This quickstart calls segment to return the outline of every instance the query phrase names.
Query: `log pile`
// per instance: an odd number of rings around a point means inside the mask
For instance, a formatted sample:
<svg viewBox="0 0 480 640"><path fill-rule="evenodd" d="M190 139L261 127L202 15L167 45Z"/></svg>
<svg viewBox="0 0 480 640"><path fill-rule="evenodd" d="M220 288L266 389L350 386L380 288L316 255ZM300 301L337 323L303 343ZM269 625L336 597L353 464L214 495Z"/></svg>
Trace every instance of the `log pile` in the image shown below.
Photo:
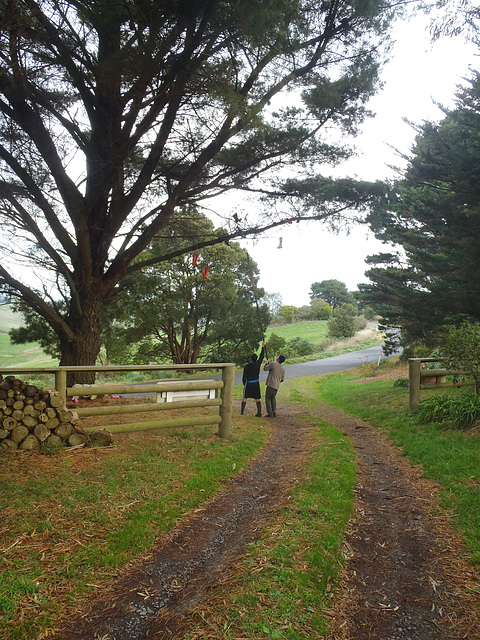
<svg viewBox="0 0 480 640"><path fill-rule="evenodd" d="M90 443L90 438L83 430L79 424L79 419L77 414L66 407L58 392L43 390L10 376L3 378L0 374L0 449L13 450L40 450L42 443L49 448L56 447L86 445ZM91 438L95 440L94 433Z"/></svg>

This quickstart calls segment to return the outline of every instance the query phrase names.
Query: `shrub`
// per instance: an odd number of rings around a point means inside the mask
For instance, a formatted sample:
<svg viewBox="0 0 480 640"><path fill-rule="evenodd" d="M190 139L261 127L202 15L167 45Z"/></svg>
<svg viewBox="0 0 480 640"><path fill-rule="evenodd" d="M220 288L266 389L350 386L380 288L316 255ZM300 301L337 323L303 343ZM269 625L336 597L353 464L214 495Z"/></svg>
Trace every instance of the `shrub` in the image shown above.
<svg viewBox="0 0 480 640"><path fill-rule="evenodd" d="M476 322L463 322L460 327L456 327L452 326L447 328L444 335L444 341L439 353L448 359L445 365L447 369L460 369L466 371L474 378L476 385L476 394L480 396L480 323Z"/></svg>
<svg viewBox="0 0 480 640"><path fill-rule="evenodd" d="M358 316L354 318L354 327L355 331L359 331L365 328L367 324L366 319L363 315L362 316Z"/></svg>
<svg viewBox="0 0 480 640"><path fill-rule="evenodd" d="M433 422L445 423L456 428L469 428L474 422L480 418L480 400L475 393L467 393L467 394L454 398L445 394L433 396L421 404L415 412L420 422L426 423Z"/></svg>
<svg viewBox="0 0 480 640"><path fill-rule="evenodd" d="M370 362L367 357L360 360L357 366L360 370L362 377L375 377L377 374L378 365L374 362Z"/></svg>
<svg viewBox="0 0 480 640"><path fill-rule="evenodd" d="M354 336L355 332L355 320L357 312L354 304L344 304L335 310L334 317L328 321L328 337L343 339L347 339Z"/></svg>
<svg viewBox="0 0 480 640"><path fill-rule="evenodd" d="M272 333L270 337L267 342L267 352L272 359L275 353L279 354L286 350L287 341L284 337L277 335L279 334Z"/></svg>
<svg viewBox="0 0 480 640"><path fill-rule="evenodd" d="M287 342L286 349L288 353L288 357L304 356L309 355L315 352L316 346L312 343L306 339L302 338L293 338Z"/></svg>

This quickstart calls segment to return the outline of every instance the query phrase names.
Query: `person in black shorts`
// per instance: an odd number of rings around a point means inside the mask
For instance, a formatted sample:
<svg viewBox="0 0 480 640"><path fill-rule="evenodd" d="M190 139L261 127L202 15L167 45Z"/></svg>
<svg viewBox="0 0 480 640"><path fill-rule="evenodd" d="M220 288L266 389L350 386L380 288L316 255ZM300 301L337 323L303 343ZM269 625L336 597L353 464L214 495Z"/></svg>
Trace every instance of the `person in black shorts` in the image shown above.
<svg viewBox="0 0 480 640"><path fill-rule="evenodd" d="M244 386L243 396L241 404L241 415L243 415L245 410L247 399L251 398L255 399L257 410L256 417L262 417L261 396L259 380L260 369L264 357L266 342L263 341L260 355L252 354L250 362L246 364L243 370L242 382Z"/></svg>

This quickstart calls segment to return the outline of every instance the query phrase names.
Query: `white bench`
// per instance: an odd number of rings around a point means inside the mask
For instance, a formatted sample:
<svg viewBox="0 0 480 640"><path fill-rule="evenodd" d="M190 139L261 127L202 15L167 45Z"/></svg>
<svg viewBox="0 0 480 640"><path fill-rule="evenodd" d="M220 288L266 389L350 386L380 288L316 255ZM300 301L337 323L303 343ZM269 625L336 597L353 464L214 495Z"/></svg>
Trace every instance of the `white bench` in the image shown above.
<svg viewBox="0 0 480 640"><path fill-rule="evenodd" d="M211 399L216 399L216 389L206 389L204 390L176 390L160 392L156 394L156 403L175 402L190 400Z"/></svg>

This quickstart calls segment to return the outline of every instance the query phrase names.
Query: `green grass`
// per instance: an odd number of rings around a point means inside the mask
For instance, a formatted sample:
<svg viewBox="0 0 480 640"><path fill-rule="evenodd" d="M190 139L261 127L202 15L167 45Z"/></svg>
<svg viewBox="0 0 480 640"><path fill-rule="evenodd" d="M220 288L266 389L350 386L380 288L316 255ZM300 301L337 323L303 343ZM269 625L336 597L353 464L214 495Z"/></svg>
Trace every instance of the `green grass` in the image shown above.
<svg viewBox="0 0 480 640"><path fill-rule="evenodd" d="M19 345L15 345L11 343L8 333L10 329L19 327L21 323L21 315L13 312L11 305L0 305L0 369L7 367L29 367L36 368L54 366L58 366L58 360L46 355L37 343L31 343Z"/></svg>
<svg viewBox="0 0 480 640"><path fill-rule="evenodd" d="M52 358L44 353L40 346L36 343L30 343L19 345L15 345L11 343L8 334L4 333L0 333L0 368L4 372L6 367L29 367L36 368L54 366L58 366L58 360Z"/></svg>
<svg viewBox="0 0 480 640"><path fill-rule="evenodd" d="M442 504L452 516L452 524L463 533L470 559L474 564L480 564L480 436L476 434L454 429L443 423L436 422L421 424L415 414L408 410L408 388L394 388L392 381L375 380L364 383L350 384L357 376L343 373L329 376L318 381L318 391L322 399L368 421L384 432L400 447L413 463L422 465L426 477L440 484L442 488L440 493ZM453 389L448 393L458 394L466 391ZM422 392L422 399L435 393Z"/></svg>
<svg viewBox="0 0 480 640"><path fill-rule="evenodd" d="M51 456L2 456L0 472L0 510L2 514L0 525L0 639L5 640L31 640L47 628L54 628L66 610L72 611L99 584L112 578L116 571L152 548L157 537L208 498L233 475L239 472L263 445L268 432L256 420L241 420L231 440L220 440L206 428L161 435L150 433L117 435L114 449L93 449L74 452L63 451Z"/></svg>
<svg viewBox="0 0 480 640"><path fill-rule="evenodd" d="M346 353L364 349L381 344L383 339L381 334L373 329L366 329L365 331L359 332L351 339L340 341L331 341L326 338L328 327L328 321L307 321L291 324L272 326L267 329L266 336L267 341L273 332L289 341L294 338L301 338L307 340L318 347L318 351L307 356L302 357L288 358L288 364L295 364L334 356Z"/></svg>
<svg viewBox="0 0 480 640"><path fill-rule="evenodd" d="M325 340L328 329L328 321L306 321L295 323L282 325L270 326L266 332L266 340L274 333L288 340L295 338L301 338L307 340L312 343L318 345L322 344Z"/></svg>
<svg viewBox="0 0 480 640"><path fill-rule="evenodd" d="M11 304L0 304L0 333L4 333L8 332L11 328L15 328L20 325L21 315L13 312Z"/></svg>

